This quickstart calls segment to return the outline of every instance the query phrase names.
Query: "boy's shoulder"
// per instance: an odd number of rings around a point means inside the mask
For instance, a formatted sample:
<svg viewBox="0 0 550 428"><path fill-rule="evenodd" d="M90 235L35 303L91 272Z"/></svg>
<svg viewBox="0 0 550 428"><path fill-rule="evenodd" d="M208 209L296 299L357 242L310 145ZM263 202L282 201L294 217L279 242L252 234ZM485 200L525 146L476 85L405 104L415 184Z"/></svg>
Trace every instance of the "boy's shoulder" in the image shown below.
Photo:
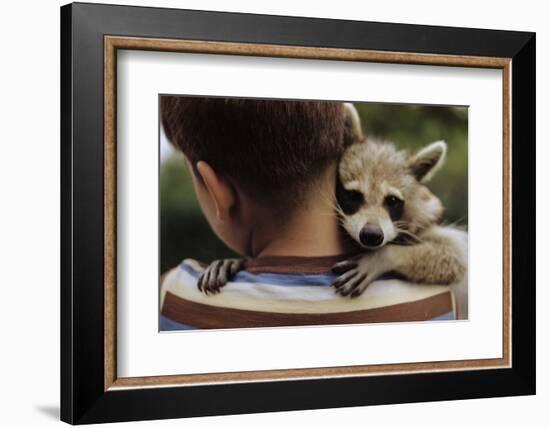
<svg viewBox="0 0 550 428"><path fill-rule="evenodd" d="M250 307L257 308L263 301L277 299L291 300L296 298L314 303L317 299L326 300L327 296L333 297L333 293L330 287L335 277L330 271L333 261L320 266L314 259L292 263L291 258L280 260L273 260L266 258L260 262L252 259L245 262L244 269L236 273L232 279L224 286L221 293L207 296L198 289L197 284L199 278L209 264L194 259L188 258L162 276L161 281L161 308L167 295L171 295L209 305L227 305L234 307L246 308Z"/></svg>
<svg viewBox="0 0 550 428"><path fill-rule="evenodd" d="M176 321L202 328L234 328L328 324L347 324L371 322L406 321L436 318L445 314L452 317L454 309L454 299L448 286L418 285L395 279L380 280L372 283L363 295L353 299L339 297L331 286L336 276L314 258L285 259L276 258L272 260L251 261L226 284L218 294L206 295L197 289L197 280L208 265L197 260L187 259L167 273L161 287L161 315Z"/></svg>

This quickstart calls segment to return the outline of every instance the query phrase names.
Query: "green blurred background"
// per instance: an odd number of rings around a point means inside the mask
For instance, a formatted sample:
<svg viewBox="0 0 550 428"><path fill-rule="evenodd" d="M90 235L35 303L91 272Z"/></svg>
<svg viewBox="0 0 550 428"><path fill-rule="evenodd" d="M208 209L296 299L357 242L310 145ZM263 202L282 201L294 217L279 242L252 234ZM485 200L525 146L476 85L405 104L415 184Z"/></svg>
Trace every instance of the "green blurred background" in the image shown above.
<svg viewBox="0 0 550 428"><path fill-rule="evenodd" d="M412 152L431 142L444 139L448 145L448 154L446 163L429 185L432 190L442 201L445 207L444 222L467 226L468 216L468 109L464 107L430 106L386 104L354 103L359 113L366 135L394 142L399 148L406 148ZM194 193L191 177L182 155L173 150L162 134L161 140L160 191L160 224L161 272L165 272L188 257L207 262L215 259L235 256L212 232L202 214Z"/></svg>

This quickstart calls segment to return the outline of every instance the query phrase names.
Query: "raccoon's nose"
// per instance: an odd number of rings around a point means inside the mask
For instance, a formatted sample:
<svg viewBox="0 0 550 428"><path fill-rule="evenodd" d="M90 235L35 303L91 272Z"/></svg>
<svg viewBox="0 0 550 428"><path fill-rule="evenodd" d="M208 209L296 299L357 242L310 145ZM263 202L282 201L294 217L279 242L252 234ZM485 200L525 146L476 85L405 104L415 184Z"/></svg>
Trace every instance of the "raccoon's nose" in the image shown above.
<svg viewBox="0 0 550 428"><path fill-rule="evenodd" d="M384 235L382 230L379 226L375 225L366 225L361 229L359 237L361 243L368 247L376 247L380 245L384 240Z"/></svg>

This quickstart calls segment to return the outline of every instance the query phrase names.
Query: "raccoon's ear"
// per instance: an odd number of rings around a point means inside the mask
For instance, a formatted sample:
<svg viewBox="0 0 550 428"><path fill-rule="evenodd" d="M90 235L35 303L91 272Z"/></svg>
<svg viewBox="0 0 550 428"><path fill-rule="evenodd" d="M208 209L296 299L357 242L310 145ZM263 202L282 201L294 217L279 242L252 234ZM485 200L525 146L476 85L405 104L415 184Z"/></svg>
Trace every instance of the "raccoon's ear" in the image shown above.
<svg viewBox="0 0 550 428"><path fill-rule="evenodd" d="M447 149L447 144L443 141L438 141L428 145L412 156L408 163L412 173L420 183L424 183L428 182L439 168L443 165Z"/></svg>
<svg viewBox="0 0 550 428"><path fill-rule="evenodd" d="M352 103L343 103L344 107L345 119L345 131L344 135L345 143L346 147L352 144L362 141L364 137L360 120L358 113L355 107Z"/></svg>

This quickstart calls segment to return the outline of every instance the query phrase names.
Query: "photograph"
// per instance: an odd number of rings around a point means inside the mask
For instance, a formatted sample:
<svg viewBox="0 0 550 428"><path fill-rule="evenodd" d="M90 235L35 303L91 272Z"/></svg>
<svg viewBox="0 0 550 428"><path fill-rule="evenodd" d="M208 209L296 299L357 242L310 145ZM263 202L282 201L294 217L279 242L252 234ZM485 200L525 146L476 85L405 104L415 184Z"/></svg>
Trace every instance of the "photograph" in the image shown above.
<svg viewBox="0 0 550 428"><path fill-rule="evenodd" d="M159 332L211 329L278 327L434 321L468 320L468 106L399 104L347 101L246 98L159 94L159 273Z"/></svg>

